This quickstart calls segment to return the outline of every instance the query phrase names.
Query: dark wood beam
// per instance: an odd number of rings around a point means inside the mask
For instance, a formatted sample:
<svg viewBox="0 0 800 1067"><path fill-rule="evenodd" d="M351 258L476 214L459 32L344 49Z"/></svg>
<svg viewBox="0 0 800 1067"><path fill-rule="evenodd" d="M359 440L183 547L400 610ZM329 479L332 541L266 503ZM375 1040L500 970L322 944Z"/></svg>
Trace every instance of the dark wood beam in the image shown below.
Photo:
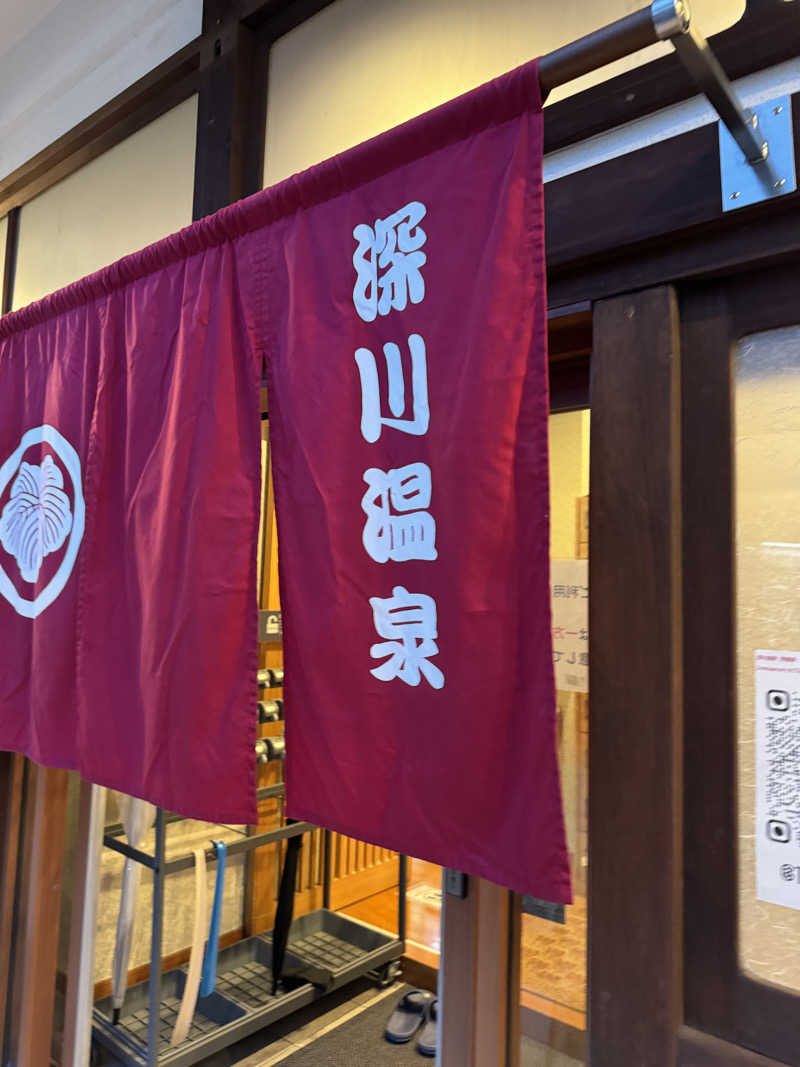
<svg viewBox="0 0 800 1067"><path fill-rule="evenodd" d="M720 188L717 127L714 123L545 184L548 291L551 303L557 305L595 299L676 280L732 272L743 266L800 253L800 191L758 205L723 213ZM796 159L800 148L800 93L792 96Z"/></svg>
<svg viewBox="0 0 800 1067"><path fill-rule="evenodd" d="M240 17L250 28L262 30L269 43L295 28L335 1L333 0L265 0L240 0L239 4L241 12Z"/></svg>
<svg viewBox="0 0 800 1067"><path fill-rule="evenodd" d="M590 639L591 679L589 828L589 1061L606 1067L675 1067L678 1026L682 1018L681 773L680 396L680 350L676 299L670 287L663 287L595 304L592 368L592 451L590 501Z"/></svg>
<svg viewBox="0 0 800 1067"><path fill-rule="evenodd" d="M12 208L7 217L6 241L2 272L0 279L0 314L5 314L11 310L13 305L13 296L19 238L19 220L20 208Z"/></svg>
<svg viewBox="0 0 800 1067"><path fill-rule="evenodd" d="M254 32L240 22L235 6L232 15L227 0L206 0L204 6L197 122L193 218L199 219L260 188L260 172L250 174L251 188L247 188L245 161L248 151L248 133L257 131L263 157L264 112L257 99L266 95L266 85L254 86L256 44Z"/></svg>

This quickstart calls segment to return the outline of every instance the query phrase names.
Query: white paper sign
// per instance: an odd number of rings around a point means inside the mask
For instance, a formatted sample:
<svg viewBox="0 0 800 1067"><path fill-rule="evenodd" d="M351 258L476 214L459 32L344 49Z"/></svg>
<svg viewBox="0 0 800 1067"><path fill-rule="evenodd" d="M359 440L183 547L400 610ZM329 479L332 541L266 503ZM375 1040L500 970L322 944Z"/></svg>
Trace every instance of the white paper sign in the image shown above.
<svg viewBox="0 0 800 1067"><path fill-rule="evenodd" d="M759 650L755 655L756 781L756 851L757 897L761 900L800 910L800 652Z"/></svg>
<svg viewBox="0 0 800 1067"><path fill-rule="evenodd" d="M589 640L588 603L588 559L574 560L551 560L551 590L553 650L556 687L559 691L589 692L588 669Z"/></svg>

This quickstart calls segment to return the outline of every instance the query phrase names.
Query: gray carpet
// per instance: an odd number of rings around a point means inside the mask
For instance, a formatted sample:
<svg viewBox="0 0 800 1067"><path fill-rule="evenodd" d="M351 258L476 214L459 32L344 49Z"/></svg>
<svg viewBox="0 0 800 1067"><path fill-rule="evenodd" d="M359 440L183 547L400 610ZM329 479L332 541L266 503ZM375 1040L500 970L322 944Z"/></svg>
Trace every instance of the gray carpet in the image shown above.
<svg viewBox="0 0 800 1067"><path fill-rule="evenodd" d="M367 1009L281 1062L280 1067L413 1067L422 1067L426 1064L433 1065L435 1060L416 1053L413 1040L409 1045L392 1045L383 1036L386 1023L402 993L401 989L396 997L391 997ZM521 1067L582 1067L578 1061L523 1036L521 1052Z"/></svg>
<svg viewBox="0 0 800 1067"><path fill-rule="evenodd" d="M363 1067L421 1067L425 1064L433 1065L435 1060L416 1053L414 1040L407 1045L395 1045L386 1041L383 1035L388 1020L401 996L411 987L405 986L399 989L396 996L389 997L367 1009L281 1062L280 1067Z"/></svg>

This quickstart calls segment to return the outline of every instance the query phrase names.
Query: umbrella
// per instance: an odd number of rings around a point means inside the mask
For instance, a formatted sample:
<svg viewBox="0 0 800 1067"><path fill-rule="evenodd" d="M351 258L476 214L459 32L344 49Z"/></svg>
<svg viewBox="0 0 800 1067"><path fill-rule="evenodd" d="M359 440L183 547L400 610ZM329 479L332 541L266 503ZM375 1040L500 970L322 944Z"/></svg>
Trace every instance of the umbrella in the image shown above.
<svg viewBox="0 0 800 1067"><path fill-rule="evenodd" d="M215 986L221 921L224 895L224 880L226 867L227 847L225 841L211 841L217 855L217 867L213 905L207 945L203 963L202 976L199 994L201 998L210 995L214 990Z"/></svg>
<svg viewBox="0 0 800 1067"><path fill-rule="evenodd" d="M193 932L189 966L180 1007L170 1043L170 1048L179 1045L188 1035L194 1015L202 978L203 953L206 937L207 915L206 857L204 848L194 849L195 879L195 899Z"/></svg>
<svg viewBox="0 0 800 1067"><path fill-rule="evenodd" d="M127 857L123 868L121 901L118 919L112 969L112 1003L114 1024L118 1023L125 996L136 902L141 871L141 864ZM122 824L129 844L135 848L139 847L142 838L154 821L157 808L143 800L122 795L120 799Z"/></svg>
<svg viewBox="0 0 800 1067"><path fill-rule="evenodd" d="M297 867L300 848L302 843L302 833L288 839L281 880L273 935L272 958L272 995L275 996L282 971L293 914ZM288 825L295 820L286 820Z"/></svg>

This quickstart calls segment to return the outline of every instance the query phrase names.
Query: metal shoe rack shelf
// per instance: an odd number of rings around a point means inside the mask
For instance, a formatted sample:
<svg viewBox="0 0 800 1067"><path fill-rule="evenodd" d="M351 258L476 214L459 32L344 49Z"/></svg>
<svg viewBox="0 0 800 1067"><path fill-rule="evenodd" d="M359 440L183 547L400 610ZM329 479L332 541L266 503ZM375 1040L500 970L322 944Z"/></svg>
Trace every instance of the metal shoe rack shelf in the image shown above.
<svg viewBox="0 0 800 1067"><path fill-rule="evenodd" d="M331 910L331 832L323 831L323 907L291 922L284 966L287 976L281 980L276 995L272 997L272 931L245 939L219 952L215 992L198 1000L194 1019L187 1038L173 1049L169 1044L187 977L187 967L161 972L165 877L193 866L192 853L167 860L165 853L165 825L174 818L158 808L155 821L155 846L153 855L131 847L112 832L104 835L104 845L152 870L153 880L150 979L128 989L121 1017L114 1024L111 997L96 1002L93 1013L93 1039L127 1067L187 1067L369 973L381 984L390 982L399 972L399 960L405 949L407 860L399 856L398 937ZM300 822L244 837L227 845L228 858L271 844L280 849L281 842L317 829L312 823ZM283 757L281 745L258 749L260 761ZM284 795L284 784L280 783L259 790L259 799ZM216 852L208 849L206 863L216 862Z"/></svg>

